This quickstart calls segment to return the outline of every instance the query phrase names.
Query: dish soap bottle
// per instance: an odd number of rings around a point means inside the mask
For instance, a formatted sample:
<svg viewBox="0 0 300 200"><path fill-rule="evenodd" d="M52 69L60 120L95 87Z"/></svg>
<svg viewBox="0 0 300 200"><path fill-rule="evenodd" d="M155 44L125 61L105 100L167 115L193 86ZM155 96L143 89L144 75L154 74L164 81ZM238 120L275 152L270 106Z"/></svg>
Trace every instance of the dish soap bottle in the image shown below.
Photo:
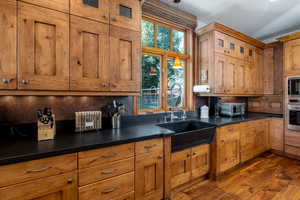
<svg viewBox="0 0 300 200"><path fill-rule="evenodd" d="M205 105L201 107L201 118L209 118L209 107Z"/></svg>

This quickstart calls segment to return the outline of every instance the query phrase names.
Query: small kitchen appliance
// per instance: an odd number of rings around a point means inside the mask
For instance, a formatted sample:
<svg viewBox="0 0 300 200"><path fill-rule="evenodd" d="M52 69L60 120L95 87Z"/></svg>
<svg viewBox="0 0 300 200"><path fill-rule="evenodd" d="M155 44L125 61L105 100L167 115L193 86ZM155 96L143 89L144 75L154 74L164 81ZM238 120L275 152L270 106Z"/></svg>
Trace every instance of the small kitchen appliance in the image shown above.
<svg viewBox="0 0 300 200"><path fill-rule="evenodd" d="M245 103L221 103L219 104L220 114L223 116L234 117L239 116L243 116L245 113Z"/></svg>
<svg viewBox="0 0 300 200"><path fill-rule="evenodd" d="M75 115L76 123L76 127L75 131L78 132L90 131L94 130L98 130L102 128L102 112L100 111L86 111L84 112L76 112Z"/></svg>

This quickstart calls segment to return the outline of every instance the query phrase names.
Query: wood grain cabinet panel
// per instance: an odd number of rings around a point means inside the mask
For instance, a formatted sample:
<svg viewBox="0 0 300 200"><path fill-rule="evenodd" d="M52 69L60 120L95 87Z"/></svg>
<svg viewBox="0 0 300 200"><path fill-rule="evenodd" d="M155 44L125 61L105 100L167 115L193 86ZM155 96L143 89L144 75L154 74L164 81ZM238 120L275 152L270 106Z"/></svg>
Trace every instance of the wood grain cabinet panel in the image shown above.
<svg viewBox="0 0 300 200"><path fill-rule="evenodd" d="M163 154L160 152L151 152L153 153L148 153L136 156L136 161L135 165L136 169L135 174L135 199L142 200L151 200L162 199L163 197L163 190L164 177L163 179L164 169L163 163L164 158Z"/></svg>
<svg viewBox="0 0 300 200"><path fill-rule="evenodd" d="M71 43L70 47L71 67L70 69L71 73L71 90L84 91L109 91L109 78L110 74L109 67L109 25L104 24L74 16L71 16Z"/></svg>
<svg viewBox="0 0 300 200"><path fill-rule="evenodd" d="M84 0L71 0L70 3L70 12L72 15L76 15L82 17L87 18L101 22L105 23L109 23L109 5L111 1L112 0L88 0L90 1ZM92 5L88 5L90 4L87 2L92 2Z"/></svg>
<svg viewBox="0 0 300 200"><path fill-rule="evenodd" d="M300 73L300 59L299 55L300 51L300 39L296 39L294 40L288 41L284 43L284 74L287 75L299 75Z"/></svg>
<svg viewBox="0 0 300 200"><path fill-rule="evenodd" d="M283 118L272 118L270 122L270 145L272 149L277 150L283 152L284 144L284 127Z"/></svg>
<svg viewBox="0 0 300 200"><path fill-rule="evenodd" d="M110 22L112 25L127 29L130 29L134 31L140 31L141 27L141 4L139 0L111 0L110 3Z"/></svg>
<svg viewBox="0 0 300 200"><path fill-rule="evenodd" d="M29 181L36 179L60 174L72 171L77 169L77 154L70 154L66 155L53 157L37 160L30 161L7 165L0 166L0 177L1 175L0 183L0 187L11 185L24 182Z"/></svg>
<svg viewBox="0 0 300 200"><path fill-rule="evenodd" d="M82 200L110 200L116 198L117 200L120 196L130 192L134 191L134 172L130 173L129 173L109 179L85 186L79 188L79 199Z"/></svg>
<svg viewBox="0 0 300 200"><path fill-rule="evenodd" d="M60 11L67 13L69 13L70 6L69 5L69 0L53 0L49 1L45 0L21 0L21 1L36 5Z"/></svg>
<svg viewBox="0 0 300 200"><path fill-rule="evenodd" d="M140 53L141 53L140 49L141 44L140 43L140 32L131 31L121 28L114 26L110 26L110 56L111 74L113 75L111 85L111 91L126 92L139 92L140 88Z"/></svg>
<svg viewBox="0 0 300 200"><path fill-rule="evenodd" d="M142 141L135 143L135 151L136 155L147 153L156 152L156 151L163 152L163 140L160 138L156 139L154 139Z"/></svg>
<svg viewBox="0 0 300 200"><path fill-rule="evenodd" d="M191 149L187 149L182 151L176 152L171 154L171 188L174 188L185 183L189 182L191 179Z"/></svg>
<svg viewBox="0 0 300 200"><path fill-rule="evenodd" d="M214 92L218 94L223 94L225 91L225 78L224 76L226 68L226 56L220 54L216 54L215 57L215 64L214 81Z"/></svg>
<svg viewBox="0 0 300 200"><path fill-rule="evenodd" d="M0 2L0 11L1 15L0 22L0 33L1 37L0 48L0 89L16 89L17 85L17 79L16 75L17 71L17 57L16 52L17 42L17 2L13 0L6 0Z"/></svg>
<svg viewBox="0 0 300 200"><path fill-rule="evenodd" d="M256 128L255 123L251 122L241 123L240 147L240 149L241 155L240 153L241 158L241 162L244 162L249 160L255 157L256 135Z"/></svg>
<svg viewBox="0 0 300 200"><path fill-rule="evenodd" d="M30 90L69 90L69 15L56 11L19 2L19 89Z"/></svg>
<svg viewBox="0 0 300 200"><path fill-rule="evenodd" d="M209 144L205 144L203 145L197 146L192 148L191 151L191 178L194 179L199 178L208 173L210 168L210 146Z"/></svg>
<svg viewBox="0 0 300 200"><path fill-rule="evenodd" d="M71 172L65 174L54 176L49 177L23 183L5 187L0 188L0 193L1 199L6 200L65 200L77 200L77 176L76 172Z"/></svg>

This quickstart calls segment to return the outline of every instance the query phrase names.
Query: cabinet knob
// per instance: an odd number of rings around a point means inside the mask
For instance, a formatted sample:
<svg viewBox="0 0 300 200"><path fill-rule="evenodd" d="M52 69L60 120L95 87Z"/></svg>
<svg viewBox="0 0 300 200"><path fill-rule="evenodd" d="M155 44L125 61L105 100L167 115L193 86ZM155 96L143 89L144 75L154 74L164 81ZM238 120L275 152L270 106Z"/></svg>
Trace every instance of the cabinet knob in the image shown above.
<svg viewBox="0 0 300 200"><path fill-rule="evenodd" d="M24 85L28 85L29 84L29 80L22 80L22 82Z"/></svg>
<svg viewBox="0 0 300 200"><path fill-rule="evenodd" d="M198 153L195 152L193 152L192 155L194 156Z"/></svg>
<svg viewBox="0 0 300 200"><path fill-rule="evenodd" d="M116 84L112 84L112 87L115 88L118 86Z"/></svg>
<svg viewBox="0 0 300 200"><path fill-rule="evenodd" d="M117 18L115 17L111 17L111 20L115 22L117 21Z"/></svg>
<svg viewBox="0 0 300 200"><path fill-rule="evenodd" d="M102 17L102 18L107 19L108 18L107 15L103 14Z"/></svg>
<svg viewBox="0 0 300 200"><path fill-rule="evenodd" d="M104 88L107 88L108 86L108 84L107 83L103 83L100 85Z"/></svg>
<svg viewBox="0 0 300 200"><path fill-rule="evenodd" d="M159 155L161 156L158 156L158 159L163 159L163 155Z"/></svg>
<svg viewBox="0 0 300 200"><path fill-rule="evenodd" d="M2 81L4 84L8 84L12 82L14 79L7 79L3 78Z"/></svg>
<svg viewBox="0 0 300 200"><path fill-rule="evenodd" d="M67 184L72 184L73 183L73 179L71 178L70 177L67 181Z"/></svg>

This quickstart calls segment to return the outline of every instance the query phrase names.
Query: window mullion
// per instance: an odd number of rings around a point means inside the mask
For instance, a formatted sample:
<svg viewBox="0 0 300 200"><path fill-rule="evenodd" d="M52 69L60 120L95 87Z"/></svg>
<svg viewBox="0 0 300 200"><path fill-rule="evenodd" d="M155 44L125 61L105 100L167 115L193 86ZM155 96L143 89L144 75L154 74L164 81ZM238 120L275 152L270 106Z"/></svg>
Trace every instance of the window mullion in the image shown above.
<svg viewBox="0 0 300 200"><path fill-rule="evenodd" d="M168 55L166 54L165 53L162 57L162 67L163 71L162 78L162 91L163 95L162 102L162 109L166 111L167 111L168 106L167 103L168 95L167 97L168 93L168 82L167 78L168 80L167 69L167 65Z"/></svg>

